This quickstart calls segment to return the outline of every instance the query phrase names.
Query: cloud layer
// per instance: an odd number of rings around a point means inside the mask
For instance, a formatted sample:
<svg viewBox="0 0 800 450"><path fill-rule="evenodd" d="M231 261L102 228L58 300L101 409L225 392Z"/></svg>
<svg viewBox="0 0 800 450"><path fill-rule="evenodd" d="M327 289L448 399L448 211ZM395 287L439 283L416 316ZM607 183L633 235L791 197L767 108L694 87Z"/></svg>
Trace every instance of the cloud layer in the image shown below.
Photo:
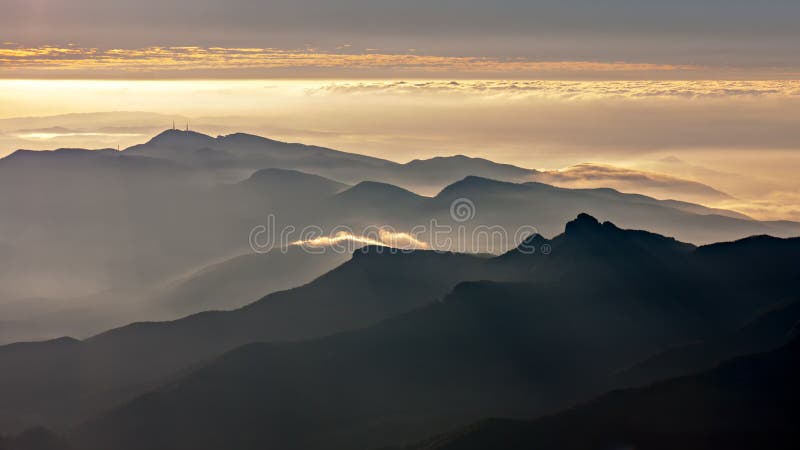
<svg viewBox="0 0 800 450"><path fill-rule="evenodd" d="M304 76L342 74L372 76L390 71L396 75L421 74L471 74L479 76L495 74L510 77L528 76L538 74L545 76L627 76L644 73L654 76L664 72L690 73L699 69L689 65L586 61L534 61L523 58L500 58L496 57L423 55L410 52L398 53L382 53L378 51L359 53L325 52L317 49L285 50L272 48L176 47L151 47L132 49L107 49L51 46L29 47L7 44L0 51L0 76L7 78L119 78L142 77L230 77L237 78L279 76L291 73Z"/></svg>

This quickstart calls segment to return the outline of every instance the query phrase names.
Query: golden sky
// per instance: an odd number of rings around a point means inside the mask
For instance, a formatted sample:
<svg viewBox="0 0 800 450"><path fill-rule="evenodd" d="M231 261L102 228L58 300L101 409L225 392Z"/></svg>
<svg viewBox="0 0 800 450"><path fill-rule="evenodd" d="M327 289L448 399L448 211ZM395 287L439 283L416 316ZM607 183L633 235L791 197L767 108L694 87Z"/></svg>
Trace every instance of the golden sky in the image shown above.
<svg viewBox="0 0 800 450"><path fill-rule="evenodd" d="M174 119L182 127L188 121L192 129L213 135L246 131L276 139L320 145L402 161L439 155L466 154L538 169L561 169L584 163L607 164L676 176L708 184L735 197L712 206L726 206L765 219L800 219L800 159L800 81L578 81L425 79L421 80L54 80L29 79L25 80L0 80L0 156L19 148L40 149L63 147L124 147L142 142L171 125ZM580 187L580 179L570 183Z"/></svg>

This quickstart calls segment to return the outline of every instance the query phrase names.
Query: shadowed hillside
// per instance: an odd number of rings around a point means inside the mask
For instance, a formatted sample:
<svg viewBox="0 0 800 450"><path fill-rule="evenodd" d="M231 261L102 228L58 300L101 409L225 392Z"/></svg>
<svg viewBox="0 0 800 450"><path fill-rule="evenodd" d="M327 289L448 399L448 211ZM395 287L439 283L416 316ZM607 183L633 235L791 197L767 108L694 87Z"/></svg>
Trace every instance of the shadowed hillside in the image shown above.
<svg viewBox="0 0 800 450"><path fill-rule="evenodd" d="M797 380L800 375L800 342L796 336L791 343L777 350L731 360L714 369L695 375L672 379L639 389L616 391L567 411L528 422L498 419L490 419L453 433L437 437L408 449L428 450L527 449L555 448L566 450L586 450L616 448L634 448L646 450L664 450L680 448L704 449L793 449L799 440L797 403L800 399Z"/></svg>
<svg viewBox="0 0 800 450"><path fill-rule="evenodd" d="M176 371L247 343L258 341L298 340L371 325L381 320L431 302L444 295L459 281L480 276L486 260L475 256L430 252L398 253L376 247L370 247L355 253L352 260L302 287L269 295L258 301L237 310L198 313L176 321L136 323L100 334L83 341L68 340L69 345L62 345L60 341L0 347L2 366L15 368L0 373L0 392L5 398L0 417L32 418L34 422L59 423L76 421L84 414L109 405ZM54 372L60 373L58 380L51 379Z"/></svg>
<svg viewBox="0 0 800 450"><path fill-rule="evenodd" d="M363 329L304 342L247 345L190 371L82 426L73 439L95 449L117 444L120 448L215 448L223 444L243 448L343 448L378 446L416 439L488 416L531 416L561 408L616 386L616 372L669 346L733 332L762 310L778 304L797 279L797 273L783 273L781 288L756 297L703 276L701 249L647 232L623 230L584 214L567 225L564 233L549 241L553 252L527 254L520 249L500 257L480 260L475 278L491 274L506 281L461 283L441 302L430 303ZM368 285L379 276L398 277L398 272L384 273L373 263ZM108 334L113 339L142 339L124 329ZM302 314L315 314L319 307L311 303ZM751 255L752 246L734 243ZM748 263L733 257L731 266ZM399 255L380 254L390 262ZM167 326L163 332L174 333L176 327Z"/></svg>

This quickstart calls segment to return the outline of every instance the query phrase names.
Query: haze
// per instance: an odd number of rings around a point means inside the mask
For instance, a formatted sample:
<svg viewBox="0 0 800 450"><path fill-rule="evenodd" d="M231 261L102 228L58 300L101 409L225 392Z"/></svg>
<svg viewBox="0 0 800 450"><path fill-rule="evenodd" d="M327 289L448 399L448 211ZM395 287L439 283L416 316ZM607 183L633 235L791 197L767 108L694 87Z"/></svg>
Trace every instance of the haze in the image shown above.
<svg viewBox="0 0 800 450"><path fill-rule="evenodd" d="M0 0L0 450L341 450L590 449L797 450L800 421L800 289L800 0Z"/></svg>
<svg viewBox="0 0 800 450"><path fill-rule="evenodd" d="M173 124L214 135L245 131L284 141L308 143L381 157L399 162L441 155L463 154L539 169L561 169L582 163L606 164L673 175L711 185L733 197L708 205L735 209L762 219L800 219L800 182L795 175L800 167L797 144L800 140L800 83L793 81L627 81L323 80L1 80L0 89L0 156L18 149L50 149L62 147L122 148L142 142ZM592 185L576 180L570 186Z"/></svg>

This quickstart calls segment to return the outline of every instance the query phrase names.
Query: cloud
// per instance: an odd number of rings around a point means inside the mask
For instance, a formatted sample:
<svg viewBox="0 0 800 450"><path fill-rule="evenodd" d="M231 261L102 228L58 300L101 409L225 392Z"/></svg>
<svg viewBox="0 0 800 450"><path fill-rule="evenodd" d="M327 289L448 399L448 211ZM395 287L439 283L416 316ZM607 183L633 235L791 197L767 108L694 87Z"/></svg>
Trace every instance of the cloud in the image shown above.
<svg viewBox="0 0 800 450"><path fill-rule="evenodd" d="M501 73L511 76L542 73L625 73L677 71L691 71L698 68L689 65L588 61L534 61L522 58L494 58L490 57L422 55L413 53L358 53L326 52L310 49L238 48L185 46L179 47L150 47L130 49L108 49L48 46L36 47L13 46L0 49L0 65L6 78L25 77L115 77L169 74L173 76L269 76L272 72L290 69L316 71L342 70L353 73L378 69L396 71L400 73L467 73L476 74Z"/></svg>
<svg viewBox="0 0 800 450"><path fill-rule="evenodd" d="M718 202L713 205L716 207L739 211L752 217L758 218L762 220L787 220L800 221L800 193L795 190L791 191L774 191L749 200L734 199Z"/></svg>
<svg viewBox="0 0 800 450"><path fill-rule="evenodd" d="M362 235L344 231L340 231L330 236L323 236L302 240L294 241L289 245L313 248L322 248L327 247L342 248L341 245L357 246L368 245L388 246L389 247L403 249L425 249L429 248L428 244L417 239L409 233L391 231L385 228L380 228L377 235L373 233L369 236ZM347 251L351 252L356 248L351 248Z"/></svg>
<svg viewBox="0 0 800 450"><path fill-rule="evenodd" d="M11 134L22 139L47 140L70 137L95 138L105 137L116 138L121 138L144 137L143 133L105 128L96 131L83 129L72 129L59 126L53 126L55 127L24 129L16 130L11 132Z"/></svg>
<svg viewBox="0 0 800 450"><path fill-rule="evenodd" d="M784 80L755 81L749 80L645 81L641 80L593 82L540 80L455 80L391 81L347 81L333 82L309 91L313 93L391 95L462 94L467 95L550 98L555 99L638 98L681 98L688 99L699 98L768 97L796 97L800 100L800 81Z"/></svg>
<svg viewBox="0 0 800 450"><path fill-rule="evenodd" d="M669 175L602 164L590 163L583 163L562 169L540 172L535 180L562 187L583 188L611 187L624 192L630 192L650 195L659 198L677 198L705 203L731 199L730 196L705 184Z"/></svg>

